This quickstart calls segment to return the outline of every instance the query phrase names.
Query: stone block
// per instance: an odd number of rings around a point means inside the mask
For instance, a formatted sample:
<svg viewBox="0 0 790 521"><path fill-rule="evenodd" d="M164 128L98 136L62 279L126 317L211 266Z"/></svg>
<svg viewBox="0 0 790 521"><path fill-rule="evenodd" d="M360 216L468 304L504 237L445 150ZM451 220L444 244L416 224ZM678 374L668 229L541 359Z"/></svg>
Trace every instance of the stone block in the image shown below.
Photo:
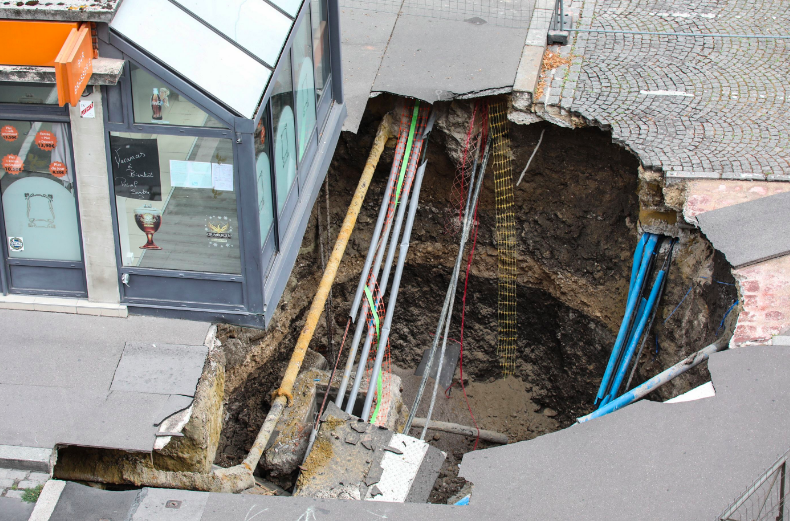
<svg viewBox="0 0 790 521"><path fill-rule="evenodd" d="M5 497L9 497L19 499L21 500L24 493L24 491L22 490L8 490Z"/></svg>
<svg viewBox="0 0 790 521"><path fill-rule="evenodd" d="M39 483L43 483L50 479L50 475L48 473L36 472L31 472L27 479L34 482Z"/></svg>
<svg viewBox="0 0 790 521"><path fill-rule="evenodd" d="M528 45L524 47L514 83L513 90L519 92L526 92L533 93L539 77L544 50L543 46Z"/></svg>

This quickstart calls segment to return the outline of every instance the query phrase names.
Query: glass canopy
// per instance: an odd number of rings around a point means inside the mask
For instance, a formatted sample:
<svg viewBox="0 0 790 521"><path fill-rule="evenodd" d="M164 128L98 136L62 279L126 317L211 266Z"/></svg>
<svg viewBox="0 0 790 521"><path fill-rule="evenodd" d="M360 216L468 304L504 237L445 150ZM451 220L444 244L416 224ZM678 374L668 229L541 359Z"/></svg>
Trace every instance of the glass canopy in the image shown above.
<svg viewBox="0 0 790 521"><path fill-rule="evenodd" d="M254 117L303 0L227 0L220 3L215 0L124 0L110 25L112 29L156 57L174 70L241 115L250 119Z"/></svg>

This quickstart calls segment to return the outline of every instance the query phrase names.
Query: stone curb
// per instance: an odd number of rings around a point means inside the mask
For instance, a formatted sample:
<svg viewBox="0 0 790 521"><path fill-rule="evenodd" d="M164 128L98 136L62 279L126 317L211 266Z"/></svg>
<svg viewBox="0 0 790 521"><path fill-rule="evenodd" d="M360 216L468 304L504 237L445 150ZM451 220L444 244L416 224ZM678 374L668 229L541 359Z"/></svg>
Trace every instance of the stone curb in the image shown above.
<svg viewBox="0 0 790 521"><path fill-rule="evenodd" d="M50 479L43 488L32 513L29 518L29 521L48 521L56 508L62 492L66 484L65 481Z"/></svg>
<svg viewBox="0 0 790 521"><path fill-rule="evenodd" d="M53 460L54 452L50 449L18 446L0 445L0 468L51 473L53 465Z"/></svg>

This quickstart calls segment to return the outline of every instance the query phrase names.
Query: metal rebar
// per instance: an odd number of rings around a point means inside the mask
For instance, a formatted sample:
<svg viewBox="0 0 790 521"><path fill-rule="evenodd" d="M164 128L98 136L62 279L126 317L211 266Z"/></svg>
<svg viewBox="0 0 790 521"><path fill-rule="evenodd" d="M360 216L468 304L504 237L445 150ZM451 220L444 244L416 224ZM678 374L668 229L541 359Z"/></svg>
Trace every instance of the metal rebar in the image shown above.
<svg viewBox="0 0 790 521"><path fill-rule="evenodd" d="M438 390L444 356L446 351L447 340L452 319L452 312L460 269L460 265L463 258L464 247L468 239L470 230L482 183L484 176L485 169L487 165L490 139L486 146L486 154L481 166L481 172L477 178L473 196L465 220L462 238L451 284L452 288L451 297L446 319L444 336L442 340L442 347L439 357L434 387L425 423L419 439L423 440L426 434L432 415ZM426 366L426 375L428 370Z"/></svg>
<svg viewBox="0 0 790 521"><path fill-rule="evenodd" d="M490 136L485 147L485 151L480 172L475 181L474 195L469 190L464 215L463 229L458 252L450 284L447 291L444 304L426 365L414 403L412 407L403 432L408 432L414 419L426 385L427 379L431 372L432 364L441 335L445 320L449 320L451 309L452 300L454 296L465 245L468 235L470 220L473 214L473 209L476 205L489 156L491 140ZM446 345L446 339L444 340L442 355ZM426 419L430 422L430 411ZM436 381L438 381L440 376L437 372ZM431 410L434 405L432 399Z"/></svg>
<svg viewBox="0 0 790 521"><path fill-rule="evenodd" d="M424 391L425 386L432 367L433 358L440 336L441 331L446 315L450 299L450 292L448 288L440 315L430 352L430 355L427 361L417 394L411 409L405 426L403 432L408 433L415 416ZM464 211L464 218L467 218L472 191L470 189L467 193L467 199ZM474 184L477 162L477 155L473 167L470 177L470 185Z"/></svg>

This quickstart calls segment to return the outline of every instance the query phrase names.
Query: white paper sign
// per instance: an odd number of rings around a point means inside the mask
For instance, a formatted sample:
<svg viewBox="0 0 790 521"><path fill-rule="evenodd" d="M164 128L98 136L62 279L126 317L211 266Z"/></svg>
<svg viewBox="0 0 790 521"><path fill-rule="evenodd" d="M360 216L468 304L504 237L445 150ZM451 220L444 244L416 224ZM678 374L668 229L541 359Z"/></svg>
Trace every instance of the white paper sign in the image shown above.
<svg viewBox="0 0 790 521"><path fill-rule="evenodd" d="M215 190L228 191L233 191L233 165L225 164L211 164L212 168L211 172L212 176L212 185Z"/></svg>
<svg viewBox="0 0 790 521"><path fill-rule="evenodd" d="M95 119L95 105L94 101L85 101L81 100L79 103L80 114L80 118Z"/></svg>
<svg viewBox="0 0 790 521"><path fill-rule="evenodd" d="M205 162L170 160L170 174L171 186L175 187L196 188L203 188L212 189L212 167L211 163Z"/></svg>

